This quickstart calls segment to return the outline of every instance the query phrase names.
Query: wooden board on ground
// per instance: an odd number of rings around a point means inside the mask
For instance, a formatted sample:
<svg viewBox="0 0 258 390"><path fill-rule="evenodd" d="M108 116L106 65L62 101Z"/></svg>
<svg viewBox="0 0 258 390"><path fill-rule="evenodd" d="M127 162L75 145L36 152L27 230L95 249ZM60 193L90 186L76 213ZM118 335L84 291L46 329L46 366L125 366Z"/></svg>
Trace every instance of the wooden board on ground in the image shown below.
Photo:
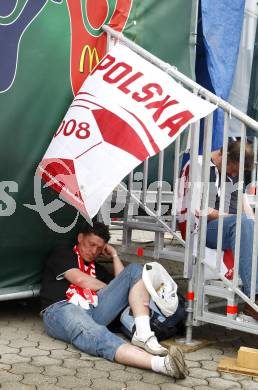
<svg viewBox="0 0 258 390"><path fill-rule="evenodd" d="M233 373L250 376L257 376L258 378L258 370L246 368L247 367L242 367L237 364L237 359L235 358L225 357L221 359L218 366L218 371L221 371Z"/></svg>
<svg viewBox="0 0 258 390"><path fill-rule="evenodd" d="M258 349L251 348L245 347L240 347L237 358L237 363L240 367L244 367L250 369L258 371Z"/></svg>
<svg viewBox="0 0 258 390"><path fill-rule="evenodd" d="M189 345L184 344L184 340L182 339L174 339L170 338L172 339L167 339L163 341L161 341L161 343L164 347L168 348L172 345L179 346L182 351L187 353L196 351L207 346L211 344L211 341L205 340L192 340L192 343Z"/></svg>

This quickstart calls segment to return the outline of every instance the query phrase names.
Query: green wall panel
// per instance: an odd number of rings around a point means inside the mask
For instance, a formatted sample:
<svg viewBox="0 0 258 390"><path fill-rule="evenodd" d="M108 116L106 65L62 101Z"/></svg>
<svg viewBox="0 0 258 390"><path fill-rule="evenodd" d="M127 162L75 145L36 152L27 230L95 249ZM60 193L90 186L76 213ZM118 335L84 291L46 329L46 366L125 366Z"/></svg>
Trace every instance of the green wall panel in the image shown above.
<svg viewBox="0 0 258 390"><path fill-rule="evenodd" d="M73 237L76 232L76 226L68 233L55 233L45 223L38 212L24 205L35 205L34 192L34 177L35 171L53 135L73 98L72 84L70 79L71 33L68 5L70 0L65 1L51 0L18 0L16 9L6 18L4 4L0 5L0 83L7 84L15 59L15 46L19 48L17 57L16 72L8 87L0 87L0 160L0 288L31 285L40 282L44 260L53 246ZM181 71L193 77L195 55L191 32L194 31L194 8L196 1L184 0L144 0L134 0L124 32L127 36L164 60L174 65ZM66 205L51 214L54 221L63 227L68 226L74 221L77 213L73 207ZM41 192L46 205L58 198L51 190L42 187ZM85 0L72 0L74 4L85 6ZM109 5L116 6L115 0L110 0ZM28 21L34 11L35 15L28 25ZM4 216L11 210L12 215ZM19 188L16 192L15 182ZM167 165L172 166L168 160Z"/></svg>

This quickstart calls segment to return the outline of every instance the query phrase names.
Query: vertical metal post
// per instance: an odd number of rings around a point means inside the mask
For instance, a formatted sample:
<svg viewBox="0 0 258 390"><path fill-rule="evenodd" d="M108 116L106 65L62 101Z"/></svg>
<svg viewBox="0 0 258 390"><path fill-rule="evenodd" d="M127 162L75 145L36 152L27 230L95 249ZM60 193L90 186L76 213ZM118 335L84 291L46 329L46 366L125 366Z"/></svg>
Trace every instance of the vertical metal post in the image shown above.
<svg viewBox="0 0 258 390"><path fill-rule="evenodd" d="M197 276L195 286L195 294L194 317L196 320L201 315L203 307L203 297L204 275L204 266L206 242L207 222L208 207L210 174L211 147L212 143L213 115L211 114L205 118L204 129L203 153L202 172L202 189L203 187L202 195L200 213L200 228L198 237L197 260Z"/></svg>
<svg viewBox="0 0 258 390"><path fill-rule="evenodd" d="M186 310L187 311L186 330L185 344L187 345L191 345L192 343L192 338L193 320L193 313L194 299L193 294L191 299L189 299L190 292L192 294L194 286L193 277L192 275L192 277L188 282L188 293L187 291L188 297L188 306Z"/></svg>
<svg viewBox="0 0 258 390"><path fill-rule="evenodd" d="M144 161L143 168L143 184L142 197L142 201L145 207L146 205L147 195L148 177L148 170L149 158L148 158Z"/></svg>
<svg viewBox="0 0 258 390"><path fill-rule="evenodd" d="M255 217L254 226L253 241L253 245L252 266L252 271L251 284L250 297L253 302L255 302L256 289L257 277L257 254L258 250L257 246L258 236L258 172L256 172L256 182L255 209Z"/></svg>
<svg viewBox="0 0 258 390"><path fill-rule="evenodd" d="M254 166L253 166L251 178L252 182L256 182L255 181L257 177L257 155L258 149L257 151L258 146L257 137L254 137L253 140L253 144L254 160Z"/></svg>
<svg viewBox="0 0 258 390"><path fill-rule="evenodd" d="M236 233L235 243L234 260L234 266L233 287L234 291L238 286L239 282L239 258L240 254L241 232L241 222L243 202L243 191L244 169L245 153L246 131L245 126L246 125L242 124L241 129L241 136L240 153L239 170L238 193L237 210Z"/></svg>
<svg viewBox="0 0 258 390"><path fill-rule="evenodd" d="M116 43L117 39L115 37L114 38L110 32L107 32L107 45L106 52L108 52L113 48Z"/></svg>
<svg viewBox="0 0 258 390"><path fill-rule="evenodd" d="M132 237L132 229L128 226L127 222L130 220L131 214L131 209L134 205L131 205L132 198L131 196L132 192L133 180L133 171L129 174L128 179L128 190L126 194L126 204L124 209L123 226L122 251L123 250L124 250L130 246Z"/></svg>
<svg viewBox="0 0 258 390"><path fill-rule="evenodd" d="M193 277L194 279L193 270L193 265L194 257L193 253L194 239L194 230L195 218L194 211L195 209L192 204L193 202L194 185L196 185L194 176L196 169L198 157L199 140L200 126L200 120L190 127L191 138L190 161L189 184L190 184L189 195L190 201L188 205L187 220L185 247L184 273L184 277L189 279L188 282L187 300L188 300L185 343L189 345L192 344L193 311L194 302L193 299Z"/></svg>
<svg viewBox="0 0 258 390"><path fill-rule="evenodd" d="M174 232L176 229L177 208L178 192L178 182L179 174L180 166L179 168L180 152L180 148L181 136L179 135L176 140L175 143L175 157L173 162L174 167L173 174L173 187L172 185L173 191L173 196L171 212L171 218L172 216L171 223L171 227Z"/></svg>
<svg viewBox="0 0 258 390"><path fill-rule="evenodd" d="M189 199L190 201L188 205L187 216L186 236L185 245L184 271L184 278L192 278L193 256L194 238L195 234L194 230L195 218L195 206L193 202L194 187L197 185L196 180L195 174L198 161L199 135L200 129L200 120L190 127L191 137L190 162L189 181Z"/></svg>
<svg viewBox="0 0 258 390"><path fill-rule="evenodd" d="M156 215L157 217L161 217L162 192L163 174L164 156L164 152L163 149L159 154L158 167L158 171L157 192L157 204ZM157 259L159 258L159 254L163 248L164 244L164 232L158 231L159 232L155 232L154 251L154 258Z"/></svg>
<svg viewBox="0 0 258 390"><path fill-rule="evenodd" d="M157 191L157 209L156 214L157 216L161 216L161 212L162 194L162 190L163 174L164 156L164 151L161 151L159 154L158 167L158 172Z"/></svg>
<svg viewBox="0 0 258 390"><path fill-rule="evenodd" d="M224 122L223 145L223 150L221 170L221 177L220 198L219 215L218 230L217 245L216 268L216 274L219 274L221 265L222 257L222 235L223 231L224 211L225 198L226 182L226 170L227 160L228 140L229 118L229 116L225 111L224 116Z"/></svg>

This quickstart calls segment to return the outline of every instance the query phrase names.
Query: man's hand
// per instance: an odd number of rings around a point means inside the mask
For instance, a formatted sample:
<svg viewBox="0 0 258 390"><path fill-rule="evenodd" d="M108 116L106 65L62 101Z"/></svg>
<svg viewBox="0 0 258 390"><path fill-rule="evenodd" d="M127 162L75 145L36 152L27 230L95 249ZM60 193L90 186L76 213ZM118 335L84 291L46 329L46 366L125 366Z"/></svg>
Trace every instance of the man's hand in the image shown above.
<svg viewBox="0 0 258 390"><path fill-rule="evenodd" d="M112 257L112 258L117 256L117 252L111 245L107 244L104 247L103 252L102 250L102 255L105 257Z"/></svg>
<svg viewBox="0 0 258 390"><path fill-rule="evenodd" d="M214 209L209 207L208 210L208 221L215 220L219 218L219 210ZM224 212L223 215L225 217L227 217L231 214Z"/></svg>
<svg viewBox="0 0 258 390"><path fill-rule="evenodd" d="M124 268L124 266L120 258L117 253L116 249L111 246L112 245L106 244L102 252L102 255L105 257L112 257L113 260L114 274L116 277Z"/></svg>

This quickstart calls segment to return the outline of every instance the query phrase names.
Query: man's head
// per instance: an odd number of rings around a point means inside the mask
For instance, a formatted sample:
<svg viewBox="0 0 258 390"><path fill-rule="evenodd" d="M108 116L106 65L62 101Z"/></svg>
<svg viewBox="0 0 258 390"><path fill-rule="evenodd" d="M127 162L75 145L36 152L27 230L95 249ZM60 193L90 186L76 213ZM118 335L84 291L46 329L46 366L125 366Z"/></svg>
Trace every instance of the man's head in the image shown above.
<svg viewBox="0 0 258 390"><path fill-rule="evenodd" d="M97 257L101 255L105 246L110 239L110 235L108 226L104 225L105 224L99 222L95 222L92 226L87 223L85 223L80 227L78 237L77 236L78 241L78 245L81 255L85 261L92 261Z"/></svg>
<svg viewBox="0 0 258 390"><path fill-rule="evenodd" d="M237 176L239 172L240 150L241 146L241 142L239 141L234 141L236 142L231 142L228 147L227 160L227 174L230 176ZM249 172L252 168L254 160L254 155L252 146L250 143L246 143L245 146L245 156L244 169Z"/></svg>
<svg viewBox="0 0 258 390"><path fill-rule="evenodd" d="M240 150L241 146L241 142L239 140L229 143L227 154L227 174L232 177L237 176L239 173ZM251 170L254 162L254 155L252 146L250 143L246 143L245 146L245 158L244 169L247 171ZM223 151L221 147L220 154L220 159L218 160L218 164L216 164L219 170L221 169L222 155Z"/></svg>

